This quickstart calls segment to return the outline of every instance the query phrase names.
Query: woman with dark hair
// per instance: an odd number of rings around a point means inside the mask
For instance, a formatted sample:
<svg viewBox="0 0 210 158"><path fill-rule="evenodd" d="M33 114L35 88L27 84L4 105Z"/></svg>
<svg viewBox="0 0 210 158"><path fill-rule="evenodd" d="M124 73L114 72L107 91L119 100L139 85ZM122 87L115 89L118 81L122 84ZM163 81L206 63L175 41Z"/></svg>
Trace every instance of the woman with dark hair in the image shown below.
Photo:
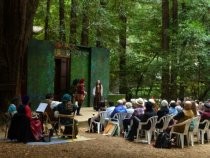
<svg viewBox="0 0 210 158"><path fill-rule="evenodd" d="M31 109L29 105L29 98L28 96L24 96L23 98L22 96L22 105L19 106L17 110L17 112L12 119L10 128L9 129L8 134L8 138L12 140L16 140L20 142L24 142L25 143L31 141L37 141L41 140L42 136L42 126L41 121L37 118L32 118L32 114Z"/></svg>
<svg viewBox="0 0 210 158"><path fill-rule="evenodd" d="M93 89L94 102L93 105L94 109L97 110L100 108L100 104L103 94L103 87L100 80L97 80L95 87Z"/></svg>

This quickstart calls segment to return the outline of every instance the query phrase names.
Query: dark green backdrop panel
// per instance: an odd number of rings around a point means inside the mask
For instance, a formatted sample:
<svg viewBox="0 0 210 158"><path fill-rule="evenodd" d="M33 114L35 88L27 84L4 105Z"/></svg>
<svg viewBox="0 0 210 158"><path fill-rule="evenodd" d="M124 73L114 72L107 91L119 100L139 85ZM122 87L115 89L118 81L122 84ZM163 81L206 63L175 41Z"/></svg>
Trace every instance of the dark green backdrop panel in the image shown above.
<svg viewBox="0 0 210 158"><path fill-rule="evenodd" d="M48 41L43 41L33 40L29 42L28 51L28 59L27 84L27 92L31 99L33 109L34 108L36 108L40 101L44 99L45 95L48 93L53 93L54 91L54 73L55 68L54 57L54 45Z"/></svg>
<svg viewBox="0 0 210 158"><path fill-rule="evenodd" d="M103 48L91 48L91 69L90 67L91 73L91 81L90 85L91 103L92 106L93 102L93 98L92 91L94 87L97 80L101 80L103 87L103 95L104 99L107 99L109 91L109 51L107 49Z"/></svg>
<svg viewBox="0 0 210 158"><path fill-rule="evenodd" d="M85 80L85 89L87 92L88 93L89 91L89 73L89 68L90 62L89 57L90 59L89 50L91 49L82 49L78 52L73 52L71 55L71 67L70 71L71 84L74 79L79 79L84 78ZM87 94L86 99L85 97L85 101L83 105L84 106L89 106L89 94Z"/></svg>

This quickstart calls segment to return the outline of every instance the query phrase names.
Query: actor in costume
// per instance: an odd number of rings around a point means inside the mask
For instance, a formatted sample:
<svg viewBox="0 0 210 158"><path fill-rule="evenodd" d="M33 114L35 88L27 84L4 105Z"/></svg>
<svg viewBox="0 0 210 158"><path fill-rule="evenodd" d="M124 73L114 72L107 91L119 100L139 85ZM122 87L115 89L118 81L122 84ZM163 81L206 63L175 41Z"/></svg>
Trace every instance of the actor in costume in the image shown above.
<svg viewBox="0 0 210 158"><path fill-rule="evenodd" d="M80 113L81 107L84 101L85 97L85 96L87 93L85 90L85 85L84 81L86 80L82 79L81 79L77 85L76 88L75 101L78 102L78 106L77 110L76 115L82 115Z"/></svg>
<svg viewBox="0 0 210 158"><path fill-rule="evenodd" d="M102 99L103 93L103 87L100 80L97 80L95 87L93 89L94 102L93 105L94 109L97 110L100 108L100 103Z"/></svg>

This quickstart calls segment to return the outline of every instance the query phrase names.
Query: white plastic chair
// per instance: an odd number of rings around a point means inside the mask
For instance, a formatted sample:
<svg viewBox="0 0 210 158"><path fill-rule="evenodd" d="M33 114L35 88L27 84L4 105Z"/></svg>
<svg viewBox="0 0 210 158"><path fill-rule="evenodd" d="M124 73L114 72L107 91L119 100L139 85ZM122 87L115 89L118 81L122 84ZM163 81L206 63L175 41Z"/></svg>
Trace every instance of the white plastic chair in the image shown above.
<svg viewBox="0 0 210 158"><path fill-rule="evenodd" d="M135 117L139 122L138 128L137 131L137 137L135 141L137 142L141 141L140 138L139 134L141 130L142 131L143 131L147 132L145 133L145 137L149 145L151 142L152 134L155 132L157 120L158 118L158 116L152 116L154 117L150 117L146 122L142 122L136 117ZM147 130L143 129L142 130L142 125L147 125L150 121L151 125L150 129ZM155 134L154 135L155 137Z"/></svg>
<svg viewBox="0 0 210 158"><path fill-rule="evenodd" d="M209 138L209 131L208 133L209 129L210 122L207 120L203 120L205 121L200 122L200 124L205 124L204 128L203 129L199 128L198 130L199 136L200 139L200 133L201 135L201 144L204 144L204 134L207 133L207 137Z"/></svg>
<svg viewBox="0 0 210 158"><path fill-rule="evenodd" d="M172 115L166 115L162 117L158 120L160 121L157 121L157 124L163 122L163 124L162 128L158 128L156 127L157 134L160 134L158 133L162 132L168 128L170 122L173 117Z"/></svg>
<svg viewBox="0 0 210 158"><path fill-rule="evenodd" d="M170 139L172 136L172 134L176 134L179 138L178 140L177 138L177 143L179 139L181 142L181 148L184 148L184 137L185 135L187 139L187 143L189 146L188 141L189 143L188 139L189 141L188 136L189 128L190 124L192 121L192 119L188 119L183 122L173 125L170 132ZM184 127L185 125L184 130L181 134L181 132L178 132L174 131L174 127L183 126L184 124Z"/></svg>
<svg viewBox="0 0 210 158"><path fill-rule="evenodd" d="M120 134L123 128L123 121L127 115L127 113L117 113L112 117L114 118L110 118L110 121L115 124L117 124L118 128L118 136L120 136Z"/></svg>
<svg viewBox="0 0 210 158"><path fill-rule="evenodd" d="M91 127L94 125L91 123L95 122L93 123L97 124L97 129L98 135L101 131L103 125L104 126L106 121L108 118L108 113L105 111L100 111L99 113L100 121L99 122L92 120L90 125L90 129L94 127Z"/></svg>
<svg viewBox="0 0 210 158"><path fill-rule="evenodd" d="M194 136L197 135L197 140L199 143L200 133L199 135L199 131L198 127L199 129L200 118L198 115L196 118L195 116L192 120L192 121L194 125L193 130L191 131L189 131L189 137L191 145L192 146L194 146Z"/></svg>

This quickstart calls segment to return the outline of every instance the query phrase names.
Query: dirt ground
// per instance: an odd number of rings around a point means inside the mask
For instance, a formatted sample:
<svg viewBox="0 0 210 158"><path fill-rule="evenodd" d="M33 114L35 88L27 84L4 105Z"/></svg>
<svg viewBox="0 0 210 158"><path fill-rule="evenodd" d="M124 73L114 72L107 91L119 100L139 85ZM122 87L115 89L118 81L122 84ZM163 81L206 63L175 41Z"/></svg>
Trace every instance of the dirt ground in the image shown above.
<svg viewBox="0 0 210 158"><path fill-rule="evenodd" d="M197 157L206 158L210 158L210 142L203 145L197 144L193 147L190 146L183 149L179 148L165 149L160 149L154 148L152 144L151 145L145 144L140 143L130 142L121 137L114 137L104 136L100 134L92 133L85 133L86 128L80 126L80 130L79 134L86 137L93 138L97 138L93 140L81 141L62 144L46 145L34 146L21 143L15 143L0 141L0 158L26 158L24 157L31 158L55 158L53 157L60 158L99 158L97 157L104 158L148 158L168 158L166 157L175 158L199 158ZM3 133L1 133L1 138L3 137Z"/></svg>

